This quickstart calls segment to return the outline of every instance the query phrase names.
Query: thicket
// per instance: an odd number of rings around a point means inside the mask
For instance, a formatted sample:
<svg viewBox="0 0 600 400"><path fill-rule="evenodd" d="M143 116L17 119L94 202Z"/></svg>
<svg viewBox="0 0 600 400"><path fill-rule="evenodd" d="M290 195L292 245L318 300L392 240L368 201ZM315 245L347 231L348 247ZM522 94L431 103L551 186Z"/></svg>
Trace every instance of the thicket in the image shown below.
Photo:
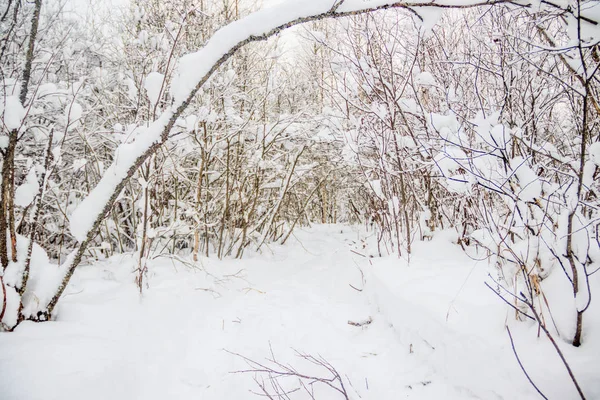
<svg viewBox="0 0 600 400"><path fill-rule="evenodd" d="M182 99L172 88L181 83L181 56L215 44L218 29L256 11L252 1L132 1L130 9L107 25L82 21L63 12L59 1L11 1L0 8L0 71L1 163L0 249L3 327L10 330L23 319L48 320L77 264L125 252L137 252L137 281L142 291L150 259L156 255L242 257L246 251L261 251L271 242L285 243L295 227L315 223L364 223L377 233L379 254L409 256L413 241L426 240L441 229L453 229L464 250L477 248L497 266L496 291L515 311L515 318L532 319L550 331L551 311L545 301L544 278L562 273L572 289L573 326L565 328L572 344L579 347L591 298L589 277L600 269L600 163L599 102L600 30L596 1L570 1L568 6L551 3L496 2L492 5L470 4L464 9L409 7L404 3L349 12L342 1L321 12L288 21L258 35L248 34L219 59ZM128 164L124 160L159 128L159 136ZM84 198L87 210L99 210L88 226L78 228ZM290 33L279 34L286 27L302 23Z"/></svg>

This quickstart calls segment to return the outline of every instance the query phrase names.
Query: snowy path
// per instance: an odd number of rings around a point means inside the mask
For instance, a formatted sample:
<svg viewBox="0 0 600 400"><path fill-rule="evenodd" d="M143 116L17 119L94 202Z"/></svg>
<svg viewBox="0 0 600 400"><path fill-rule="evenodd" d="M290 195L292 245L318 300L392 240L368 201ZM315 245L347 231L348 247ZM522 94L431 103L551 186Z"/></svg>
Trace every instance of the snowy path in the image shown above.
<svg viewBox="0 0 600 400"><path fill-rule="evenodd" d="M121 256L93 266L81 268L60 307L59 321L41 324L24 323L14 334L0 334L0 398L5 400L98 399L254 399L249 390L258 390L250 374L234 374L230 372L247 368L244 362L223 349L260 361L269 356L269 345L282 362L304 367L291 349L325 357L352 385L345 382L351 399L536 399L511 354L503 327L505 308L481 283L488 271L442 240L417 244L410 266L404 260L364 258L349 251L358 234L347 227L325 226L298 233L299 242L273 248L273 253L237 261L202 260L202 269L193 269L171 259L157 258L151 266L150 288L141 299L131 279L131 256ZM554 386L555 398L574 398L567 379L545 376ZM321 388L318 399L342 399L338 393ZM365 327L349 326L348 321L364 321L371 317L374 322ZM361 268L368 283L363 287ZM298 392L294 398L309 398ZM364 289L362 293L349 286Z"/></svg>

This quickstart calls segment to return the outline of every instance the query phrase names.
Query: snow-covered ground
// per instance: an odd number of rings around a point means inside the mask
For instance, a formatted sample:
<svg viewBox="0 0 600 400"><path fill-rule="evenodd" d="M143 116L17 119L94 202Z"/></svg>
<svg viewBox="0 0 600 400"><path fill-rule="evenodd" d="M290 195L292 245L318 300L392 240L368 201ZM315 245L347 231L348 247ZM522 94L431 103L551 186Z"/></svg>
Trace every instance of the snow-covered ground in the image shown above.
<svg viewBox="0 0 600 400"><path fill-rule="evenodd" d="M492 267L467 257L444 232L430 241L416 243L410 260L394 258L370 258L359 255L373 253L372 242L355 228L329 225L297 231L295 240L284 246L272 246L263 255L249 255L244 261L203 259L196 266L186 260L158 257L150 263L149 287L141 297L134 283L132 255L123 255L79 269L59 307L59 320L42 324L24 323L13 333L0 333L0 398L4 400L181 399L250 399L259 388L252 373L231 373L250 368L236 353L263 363L273 353L282 364L289 364L301 371L326 377L325 370L300 359L294 351L322 357L339 372L350 399L538 399L513 357L504 322L509 321L518 351L534 381L550 399L578 398L563 366L543 335L538 340L536 326L514 321L513 314L483 283ZM600 398L598 328L598 306L587 312L586 343L578 350L557 339L589 399ZM318 399L343 399L342 394L317 383L314 396ZM289 396L293 399L309 399L308 394L298 391ZM298 380L283 382L285 388L292 389ZM371 319L372 323L360 327L348 322L362 323ZM258 383L267 376L258 374Z"/></svg>

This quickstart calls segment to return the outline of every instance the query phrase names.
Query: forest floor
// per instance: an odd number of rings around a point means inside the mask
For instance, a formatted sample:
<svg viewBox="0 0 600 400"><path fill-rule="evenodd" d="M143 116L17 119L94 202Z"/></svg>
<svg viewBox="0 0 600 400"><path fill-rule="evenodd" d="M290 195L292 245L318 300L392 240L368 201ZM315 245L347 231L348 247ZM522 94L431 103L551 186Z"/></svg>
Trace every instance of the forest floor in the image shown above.
<svg viewBox="0 0 600 400"><path fill-rule="evenodd" d="M272 245L261 254L250 254L243 260L218 260L204 258L194 265L187 259L159 257L149 261L148 287L141 296L134 282L135 261L131 255L122 255L87 266L80 267L60 304L57 320L43 324L23 323L12 333L0 334L0 398L4 400L24 400L241 399L262 398L253 395L264 381L266 391L274 392L266 373L233 373L251 368L241 356L270 366L269 357L309 375L328 379L330 371L298 355L303 353L326 361L340 376L349 399L535 399L539 398L524 376L514 356L505 326L508 321L520 356L532 378L549 399L574 399L579 398L559 358L533 323L514 321L514 313L483 283L494 270L486 261L473 261L451 242L451 234L440 233L430 241L415 243L410 261L405 257L367 257L376 253L372 238L355 228L330 224L297 231L287 245ZM600 398L600 348L598 342L600 306L590 307L584 346L577 349L558 339L588 399ZM344 395L318 381L311 386L309 381L304 382L317 399L344 399ZM280 382L285 390L301 389L289 395L291 399L311 399L295 377ZM551 275L563 279L557 271Z"/></svg>

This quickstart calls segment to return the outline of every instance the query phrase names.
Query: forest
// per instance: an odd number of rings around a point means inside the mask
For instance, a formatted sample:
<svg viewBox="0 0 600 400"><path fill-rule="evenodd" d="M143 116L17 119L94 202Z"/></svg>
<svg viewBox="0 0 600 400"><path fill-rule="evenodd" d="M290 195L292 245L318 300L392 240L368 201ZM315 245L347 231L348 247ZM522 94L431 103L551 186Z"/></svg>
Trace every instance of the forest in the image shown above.
<svg viewBox="0 0 600 400"><path fill-rule="evenodd" d="M593 295L600 289L600 33L600 2L593 0L0 0L0 399L151 399L156 398L267 399L600 399L600 306Z"/></svg>

